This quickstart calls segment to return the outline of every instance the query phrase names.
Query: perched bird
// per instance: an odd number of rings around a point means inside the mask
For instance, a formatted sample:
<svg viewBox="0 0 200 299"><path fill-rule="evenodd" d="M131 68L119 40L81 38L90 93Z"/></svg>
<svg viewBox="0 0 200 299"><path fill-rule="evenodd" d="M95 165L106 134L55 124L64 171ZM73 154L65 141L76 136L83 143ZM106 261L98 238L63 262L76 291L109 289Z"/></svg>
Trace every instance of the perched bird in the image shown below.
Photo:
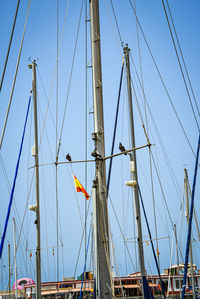
<svg viewBox="0 0 200 299"><path fill-rule="evenodd" d="M98 158L96 157L100 158L101 156L102 155L98 154L96 148L95 148L93 152L91 154L93 157Z"/></svg>
<svg viewBox="0 0 200 299"><path fill-rule="evenodd" d="M71 162L72 160L70 154L69 153L66 155L66 159Z"/></svg>
<svg viewBox="0 0 200 299"><path fill-rule="evenodd" d="M126 150L124 146L123 146L121 142L119 144L119 149L121 152L125 152ZM127 153L123 153L126 155L127 155Z"/></svg>

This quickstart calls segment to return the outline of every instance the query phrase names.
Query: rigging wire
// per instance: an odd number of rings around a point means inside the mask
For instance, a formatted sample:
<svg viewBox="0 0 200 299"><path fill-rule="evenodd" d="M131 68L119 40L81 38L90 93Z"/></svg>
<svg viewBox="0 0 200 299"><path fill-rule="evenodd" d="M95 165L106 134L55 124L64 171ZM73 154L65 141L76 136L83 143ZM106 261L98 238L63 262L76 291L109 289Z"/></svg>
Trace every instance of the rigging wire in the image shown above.
<svg viewBox="0 0 200 299"><path fill-rule="evenodd" d="M45 125L42 129L43 131L43 133L41 132L40 136L44 135L42 134L44 133L46 137L47 145L48 143L49 153L51 158L52 164L53 165L56 163L52 161L54 161L52 152L51 148L50 143L46 129ZM39 102L38 103L40 114L40 116L42 120L42 121L44 125L45 120L44 119L44 115L43 117L41 106ZM52 220L53 218L56 224L56 221L53 215L53 213L51 209L50 209ZM53 167L54 178L56 178L56 175L54 169ZM62 236L60 232L60 242L62 242ZM40 140L40 145L41 143L41 138ZM55 124L55 122L52 123ZM56 183L55 186L56 188Z"/></svg>
<svg viewBox="0 0 200 299"><path fill-rule="evenodd" d="M157 249L159 252L158 237L157 225L156 212L155 201L154 190L153 177L152 160L151 158L152 154L151 147L149 147L149 156L150 170L151 186L152 198L153 204L154 220L155 231L156 241ZM158 261L159 267L160 265L159 254L158 256Z"/></svg>
<svg viewBox="0 0 200 299"><path fill-rule="evenodd" d="M144 88L144 86L143 72L142 65L141 54L140 43L139 36L138 23L136 18L136 27L137 39L138 47L139 61L140 69L141 85L142 91L144 103L144 108L146 124L147 131L147 135L149 135L148 132L148 124L147 119L148 121L147 117L146 104ZM134 1L135 13L136 11L136 1L134 0Z"/></svg>
<svg viewBox="0 0 200 299"><path fill-rule="evenodd" d="M77 45L79 34L80 25L81 21L83 6L84 0L82 0L81 5L80 13L79 18L78 26L76 36L75 44L74 48L74 52L72 60L71 68L70 72L70 76L68 86L66 100L63 114L63 118L61 128L60 134L58 147L57 152L57 156L59 156L59 153L61 144L62 134L63 132L65 119L67 106L68 103L69 93L70 90L72 77L74 64L75 60Z"/></svg>
<svg viewBox="0 0 200 299"><path fill-rule="evenodd" d="M8 48L6 57L4 65L4 67L1 80L0 85L0 91L1 91L3 83L5 73L6 69L9 56L11 46L12 42L12 40L15 28L16 21L18 13L19 3L20 5L20 0L18 0L16 9L15 13L14 20L12 28L12 30L11 34Z"/></svg>
<svg viewBox="0 0 200 299"><path fill-rule="evenodd" d="M43 123L43 127L40 140L39 149L40 147L44 130L47 117L49 109L51 114L52 120L53 118L52 113L50 107L50 103L52 95L53 88L56 74L56 64L54 69L53 76L53 77L50 90L50 95L48 99L45 92L44 92L45 96L47 99L47 106L45 115ZM67 19L68 13L69 1L71 0L68 0L65 13L65 17L64 21L63 28L61 36L60 46L59 49L59 54L60 52L60 51L62 43L64 33L65 25ZM53 121L54 127L56 127L54 120ZM42 83L42 87L44 91L44 87L44 86ZM38 69L38 66L37 67Z"/></svg>
<svg viewBox="0 0 200 299"><path fill-rule="evenodd" d="M52 153L48 136L46 131L46 127L44 125L43 129L43 133L44 131L47 140L48 148L49 146L49 151L51 159L51 161L53 161L53 157ZM63 242L62 231L61 224L59 221L60 229L59 234L58 234L62 248L62 255L63 253ZM43 124L45 123L41 107L39 102L39 105L40 113ZM51 208L50 207L50 205L48 205L50 209L51 216L51 220L52 218L55 222L56 224L56 219L54 217L54 213L53 213ZM46 98L46 94L43 83L42 84L42 85L45 96ZM55 123L52 114L52 121L55 128ZM48 259L49 253L47 249L47 251L47 259L50 260ZM61 219L59 215L58 214L58 219ZM56 265L55 259L55 257L53 260ZM54 177L56 177L55 171L54 173ZM46 199L45 193L44 195L44 199ZM58 252L58 249L56 245L56 249ZM64 260L64 256L62 256L63 261ZM40 77L41 82L42 82L42 78ZM56 163L52 163L53 166ZM43 134L41 133L40 135L42 136ZM63 267L64 269L64 265L63 263ZM57 271L56 267L55 270L56 271ZM56 277L56 273L55 271L55 275ZM54 172L54 167L53 170ZM45 211L46 213L46 210ZM48 268L49 270L49 267Z"/></svg>
<svg viewBox="0 0 200 299"><path fill-rule="evenodd" d="M43 180L42 188L41 188L43 192L44 211L45 215L44 214L45 230L45 235L47 251L47 265L48 281L49 279L49 258L48 249L49 245L48 241L47 226L48 228L47 223L47 203L46 194L44 186L45 186L44 173L44 168L42 168L40 173L42 174L42 182ZM42 161L43 159L43 151L41 151L41 156L40 154Z"/></svg>
<svg viewBox="0 0 200 299"><path fill-rule="evenodd" d="M165 159L173 183L176 191L180 199L181 197L182 199L182 194L177 180L169 158L160 134L154 117L147 100L146 95L145 97L146 105L148 109L150 117L151 117L152 123L155 131ZM140 113L140 117L141 119L142 125L144 125L144 121L143 120L142 115L138 101L134 86L132 81L132 86L138 109ZM137 75L137 77L141 87L142 88L138 73L137 72L131 55L132 64L133 62L134 69Z"/></svg>
<svg viewBox="0 0 200 299"><path fill-rule="evenodd" d="M182 59L186 74L190 87L193 97L196 107L197 111L200 117L200 114L196 99L192 85L188 71L186 65L182 50L180 44L179 40L175 26L171 12L169 5L168 0L166 0L168 9L169 11L170 16L172 24L176 38L178 46Z"/></svg>
<svg viewBox="0 0 200 299"><path fill-rule="evenodd" d="M48 110L50 111L50 115L52 120L52 123L56 131L56 123L55 123L53 115L51 110L50 107L46 91L45 90L45 89L41 75L39 71L39 66L38 68L38 72L42 87L45 97L45 98L47 101ZM52 165L56 164L52 161L54 161L52 152L51 151L50 143L48 137L45 126L44 124L43 129L43 130L41 134L41 139L43 135L43 133L44 131L47 139L47 140L50 153L52 164ZM60 237L60 241L62 245L63 245L63 243L62 230L60 221L59 221L60 229L60 233L59 231ZM40 107L40 111L42 119L43 119L43 123L45 124L47 115L47 110L46 113L45 118L43 117L41 107L39 106ZM76 194L76 192L74 192L78 208L79 213L81 219L81 213L79 205ZM63 250L63 246L62 247L62 259L64 260ZM64 156L63 150L61 145L62 155ZM63 276L64 274L64 262L63 263ZM52 219L54 219L52 211L50 210L52 215ZM71 177L68 170L68 175L71 179ZM72 185L73 186L72 180L70 180ZM56 178L56 175L54 171L54 175ZM60 215L58 218L61 219ZM74 188L72 189L74 190ZM41 145L41 142L40 143Z"/></svg>
<svg viewBox="0 0 200 299"><path fill-rule="evenodd" d="M162 1L162 2L164 10L168 25L170 32L170 33L174 47L176 54L179 66L184 83L188 97L193 114L198 130L200 131L200 129L197 119L192 102L191 98L187 84L183 70L183 68L182 68L179 56L175 42L169 20L166 9L165 5L163 0ZM198 112L198 113L200 117L199 110ZM196 101L195 102L196 104Z"/></svg>
<svg viewBox="0 0 200 299"><path fill-rule="evenodd" d="M107 0L104 0L106 7L108 15L108 17L111 23L111 25L115 39L117 44L120 55L122 53L121 50L121 48L118 42L117 35L114 29L113 23L109 12L108 7Z"/></svg>
<svg viewBox="0 0 200 299"><path fill-rule="evenodd" d="M141 54L139 36L138 23L136 19L136 27L137 37L138 47L139 59L140 69L141 85L144 103L144 109L146 125L146 132L147 136L149 136L148 129L148 125L147 112L145 95L144 88L143 72L142 67ZM149 163L150 171L151 189L153 205L154 221L156 240L157 246L157 250L159 250L158 241L157 223L156 219L155 204L154 187L153 182L153 178L152 165L151 156L152 152L151 151L151 147L149 147ZM134 0L134 1L135 13L136 11L136 1ZM159 254L158 257L158 264L160 264L159 259ZM143 125L144 127L144 124Z"/></svg>
<svg viewBox="0 0 200 299"><path fill-rule="evenodd" d="M86 225L84 224L82 232L82 234L79 248L78 253L77 259L74 271L74 278L76 275L77 270L80 254L81 250L84 237L85 233L85 229ZM88 207L85 221L87 221L89 211L91 202L91 201L90 199Z"/></svg>
<svg viewBox="0 0 200 299"><path fill-rule="evenodd" d="M44 95L47 105L49 113L50 111L50 115L52 122L52 123L56 131L56 124L54 120L53 114L51 108L49 104L47 93L45 89L44 85L40 71L40 69L39 65L37 65L37 69L40 81ZM52 90L53 88L51 87L50 89ZM44 120L43 120L44 122L46 121ZM52 160L53 162L53 157Z"/></svg>
<svg viewBox="0 0 200 299"><path fill-rule="evenodd" d="M124 298L125 296L125 295L122 285L122 283L120 275L119 267L117 261L117 256L115 252L115 248L113 238L112 232L111 234L111 239L112 251L112 255L114 259L116 267L116 272L118 275L120 283L121 289L121 291ZM112 264L112 274L114 270L113 265ZM114 274L113 276L113 286L114 284Z"/></svg>
<svg viewBox="0 0 200 299"><path fill-rule="evenodd" d="M48 112L50 109L50 112L54 126L56 129L56 125L54 121L53 115L50 108L50 104L52 93L53 88L56 74L56 65L54 70L52 82L50 90L50 95L48 100L48 98L45 91L43 83L42 82L42 87L46 98L47 100L47 107L44 120L44 123L41 136L40 144L41 144L41 140L42 140L43 133L45 126L46 121ZM62 33L60 45L59 52L60 52L62 41L63 36L64 32L65 23L64 23ZM68 0L67 5L65 17L65 22L66 22L68 12L69 0ZM40 79L41 77L39 73Z"/></svg>
<svg viewBox="0 0 200 299"><path fill-rule="evenodd" d="M123 195L122 193L122 198L123 206L122 204L123 214L123 220L124 232L123 232L125 236L126 230L126 221L124 221L128 218L125 217L125 209L124 204ZM127 260L126 247L124 243L123 242L124 255L125 271L126 275L128 274L127 265ZM133 231L134 237L136 233L135 230L134 213L134 212L133 213L133 218L132 216L133 222ZM137 253L136 246L134 246L135 252L136 262L137 260ZM128 194L128 201L130 197L129 191ZM132 205L132 210L133 212L134 210L134 208ZM136 263L136 270L137 268L137 261ZM121 182L123 182L123 179L121 179ZM132 203L134 202L132 201L131 201Z"/></svg>
<svg viewBox="0 0 200 299"><path fill-rule="evenodd" d="M27 217L26 228L26 239L25 237L26 243L26 254L27 256L29 234L30 228L30 217ZM33 110L33 106L31 106L30 123L29 134L28 147L30 150L31 146L32 129L32 120ZM29 178L29 170L27 166L27 181L26 196L27 197L28 195ZM26 277L28 277L28 259L26 256ZM27 158L27 165L28 167L30 164L30 153L28 153ZM29 274L29 276L31 272L30 270ZM21 227L21 222L20 225Z"/></svg>
<svg viewBox="0 0 200 299"><path fill-rule="evenodd" d="M156 263L156 266L158 273L161 284L163 295L165 299L165 294L163 282L161 276L159 264L159 254L158 256L158 260L156 257L155 249L153 243L150 229L149 224L147 218L146 212L144 207L144 203L142 197L141 191L139 185L138 186L138 187L140 199L142 206L143 212L145 219L147 227L150 240L152 248L154 259Z"/></svg>
<svg viewBox="0 0 200 299"><path fill-rule="evenodd" d="M11 187L10 183L6 169L1 153L0 154L0 162L3 173L4 178L6 183L9 194L11 193ZM16 217L16 225L20 226L21 224L19 213L17 206L15 202L15 199L13 202L14 213ZM25 234L23 234L24 240L25 241L26 239Z"/></svg>
<svg viewBox="0 0 200 299"><path fill-rule="evenodd" d="M126 243L126 240L122 229L120 224L119 219L118 219L116 210L115 210L113 202L112 202L110 194L108 194L109 199L114 213L117 223L119 227L120 232L125 245L126 245L127 252L130 259L131 264L135 272L136 272L136 269L133 263L133 262L130 252Z"/></svg>
<svg viewBox="0 0 200 299"><path fill-rule="evenodd" d="M87 246L86 251L86 257L84 265L84 269L83 273L84 273L82 277L81 288L79 298L80 299L82 298L82 295L83 283L85 276L86 268L86 264L88 251L90 238L91 230L91 225L89 231Z"/></svg>
<svg viewBox="0 0 200 299"><path fill-rule="evenodd" d="M170 222L170 223L173 229L173 222L170 214L168 205L166 199L165 194L164 196L164 192L161 182L160 177L159 177L157 168L155 162L154 158L152 155L152 159L156 173L160 187L161 191L163 197L167 212ZM183 258L182 255L183 254L181 254L181 258ZM181 253L181 251L179 252ZM179 247L180 249L180 246Z"/></svg>
<svg viewBox="0 0 200 299"><path fill-rule="evenodd" d="M154 64L160 79L166 93L173 110L180 126L184 135L191 150L194 156L195 157L196 157L195 153L188 137L181 121L176 110L171 97L169 93L165 83L160 72L157 64L154 57L149 45L138 18L136 14L135 10L132 4L131 0L129 0L131 7L135 16L141 32L148 50Z"/></svg>
<svg viewBox="0 0 200 299"><path fill-rule="evenodd" d="M27 23L29 12L29 11L31 0L29 0L28 5L26 17L23 33L20 48L17 63L15 71L15 73L12 86L10 97L8 105L5 119L4 124L0 141L0 151L3 143L3 141L5 132L7 124L7 122L11 105L12 101L12 99L14 91L16 79L18 71L21 55L23 44L25 33Z"/></svg>
<svg viewBox="0 0 200 299"><path fill-rule="evenodd" d="M94 267L94 248L93 250L94 244L94 229L92 217L93 215L91 212L91 223L90 221L91 229L91 251L90 258L89 269L93 269L91 271L94 273L95 272Z"/></svg>
<svg viewBox="0 0 200 299"><path fill-rule="evenodd" d="M124 44L122 40L122 38L120 32L119 27L116 16L113 4L112 0L110 0L112 8L115 21L116 24L119 37L121 46L123 49L123 44Z"/></svg>
<svg viewBox="0 0 200 299"><path fill-rule="evenodd" d="M163 216L161 214L159 209L157 205L154 206L157 208L157 214L158 214L160 218L159 218L163 225L168 235L168 239L169 237L169 230L164 221L163 220ZM148 187L149 191L150 193L151 191L151 189L149 185L148 184L147 178L146 177L144 171L142 171L143 175L146 182L146 186ZM138 158L138 161L141 169L142 170L142 164L139 160ZM156 205L156 202L155 203ZM159 238L158 239L159 241Z"/></svg>
<svg viewBox="0 0 200 299"><path fill-rule="evenodd" d="M182 194L183 192L182 201L180 207L178 223L178 230L179 240L180 248L183 248L183 236L182 229L184 225L184 221L185 215L184 211L185 209L185 197L184 199L185 193L185 189L183 185L183 189ZM181 258L182 262L184 262L183 259L182 255Z"/></svg>

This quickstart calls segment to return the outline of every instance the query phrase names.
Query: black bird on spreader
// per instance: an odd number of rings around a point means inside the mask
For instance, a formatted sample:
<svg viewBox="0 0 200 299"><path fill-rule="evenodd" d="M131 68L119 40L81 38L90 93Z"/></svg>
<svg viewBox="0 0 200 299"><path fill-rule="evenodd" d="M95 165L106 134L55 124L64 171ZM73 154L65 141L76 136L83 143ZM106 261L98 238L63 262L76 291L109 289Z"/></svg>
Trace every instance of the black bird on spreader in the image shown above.
<svg viewBox="0 0 200 299"><path fill-rule="evenodd" d="M70 154L69 153L66 155L66 159L70 162L72 161Z"/></svg>
<svg viewBox="0 0 200 299"><path fill-rule="evenodd" d="M125 152L126 150L124 146L123 146L121 142L119 144L119 149L121 152ZM126 155L127 155L127 153L123 153Z"/></svg>

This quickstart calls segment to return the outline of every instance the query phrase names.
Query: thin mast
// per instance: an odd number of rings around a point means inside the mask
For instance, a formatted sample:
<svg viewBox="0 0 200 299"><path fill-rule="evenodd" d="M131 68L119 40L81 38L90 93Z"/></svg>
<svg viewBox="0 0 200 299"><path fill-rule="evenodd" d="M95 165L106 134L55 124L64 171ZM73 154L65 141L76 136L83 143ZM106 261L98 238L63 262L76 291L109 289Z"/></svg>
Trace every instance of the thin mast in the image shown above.
<svg viewBox="0 0 200 299"><path fill-rule="evenodd" d="M188 227L189 227L189 206L188 189L188 175L186 167L184 170L185 174L184 183L185 187L186 201L186 215ZM196 298L195 291L195 283L194 279L193 262L192 246L192 242L190 242L190 251L189 249L190 255L190 265L192 280L193 297L194 299Z"/></svg>
<svg viewBox="0 0 200 299"><path fill-rule="evenodd" d="M9 299L10 299L10 289L11 291L10 284L10 274L11 276L10 269L10 243L8 243L8 254L9 268L9 284L8 282L9 286Z"/></svg>
<svg viewBox="0 0 200 299"><path fill-rule="evenodd" d="M135 204L135 212L137 231L137 239L139 255L140 265L141 279L142 285L142 289L143 299L144 297L144 282L143 280L145 276L144 256L143 247L142 229L141 222L140 208L139 199L138 185L137 170L136 151L135 151L130 155L131 171L132 181L136 182L133 187L134 196ZM130 126L131 130L131 143L132 148L135 148L135 140L134 125L133 112L132 99L131 82L130 69L129 56L129 52L130 50L127 45L123 50L124 50L125 58L126 62L127 80L128 93L129 109Z"/></svg>
<svg viewBox="0 0 200 299"><path fill-rule="evenodd" d="M179 260L178 247L178 243L176 229L176 224L174 224L174 231L176 244L176 248L177 262L178 269L179 281L179 290L181 290L181 281L180 273ZM181 291L180 292L180 299L181 297Z"/></svg>
<svg viewBox="0 0 200 299"><path fill-rule="evenodd" d="M36 298L39 299L41 298L41 270L40 249L40 215L39 194L39 169L38 164L39 166L38 149L38 136L37 115L37 100L36 79L36 64L35 59L32 64L33 77L32 86L33 97L34 105L34 116L35 136L35 171L36 177L35 181L36 195L36 210L35 208L36 214L36 220L35 220L37 235L37 239L36 258Z"/></svg>
<svg viewBox="0 0 200 299"><path fill-rule="evenodd" d="M99 7L99 0L90 0L91 39L92 61L93 91L94 121L94 128L93 139L95 143L95 149L92 154L95 158L95 164L96 168L95 179L93 183L94 209L94 226L95 242L96 288L96 299L111 299L112 295L110 267L109 235L107 201L106 178L105 160L104 135L103 107L102 88L101 56L100 41Z"/></svg>
<svg viewBox="0 0 200 299"><path fill-rule="evenodd" d="M17 269L16 254L16 245L15 230L15 218L13 218L13 231L14 247L14 256L15 272L15 295L16 299L17 299L18 295L17 284Z"/></svg>

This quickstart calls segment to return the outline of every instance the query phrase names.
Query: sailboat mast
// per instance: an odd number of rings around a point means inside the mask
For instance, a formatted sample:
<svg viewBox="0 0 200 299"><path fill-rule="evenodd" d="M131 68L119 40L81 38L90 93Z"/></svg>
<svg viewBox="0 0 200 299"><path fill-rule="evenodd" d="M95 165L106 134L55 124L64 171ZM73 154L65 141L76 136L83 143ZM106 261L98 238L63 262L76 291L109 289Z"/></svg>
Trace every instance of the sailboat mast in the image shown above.
<svg viewBox="0 0 200 299"><path fill-rule="evenodd" d="M38 147L38 136L37 115L37 101L36 80L36 64L35 59L32 64L32 70L33 74L32 87L34 106L34 116L35 136L35 168L36 180L35 184L36 190L36 219L35 221L37 234L37 238L36 259L36 299L40 299L41 297L41 269L40 248L40 215L39 194L39 169L38 164L39 166Z"/></svg>
<svg viewBox="0 0 200 299"><path fill-rule="evenodd" d="M178 247L178 243L176 229L176 224L174 224L174 230L176 245L176 249L177 263L178 270L179 280L179 289L181 289L181 280L180 271L179 262ZM180 299L181 299L181 291L180 293Z"/></svg>
<svg viewBox="0 0 200 299"><path fill-rule="evenodd" d="M186 203L186 215L188 226L189 228L189 206L188 189L188 175L186 167L184 170L185 174L184 183L185 187ZM194 299L196 298L195 291L195 284L194 277L193 262L192 245L192 241L190 244L190 251L189 249L190 255L190 265L192 280L193 297Z"/></svg>
<svg viewBox="0 0 200 299"><path fill-rule="evenodd" d="M93 183L94 226L95 242L96 290L96 298L101 299L107 298L112 298L111 278L110 267L109 235L109 233L107 203L106 176L105 160L104 159L105 155L104 134L103 106L102 87L101 55L100 42L100 33L99 10L99 0L90 0L90 10L91 32L91 41L92 63L93 91L94 121L94 132L92 137L95 144L95 149L92 154L95 158L95 164L96 170L95 175L95 179Z"/></svg>
<svg viewBox="0 0 200 299"><path fill-rule="evenodd" d="M17 281L17 269L16 254L16 245L15 230L15 218L13 218L13 232L14 248L14 256L15 272L15 298L17 299L18 297Z"/></svg>
<svg viewBox="0 0 200 299"><path fill-rule="evenodd" d="M145 276L144 256L143 245L142 233L141 218L140 212L139 195L137 181L138 183L137 172L137 171L136 150L132 152L134 153L130 155L130 159L132 171L131 172L132 177L131 179L137 183L132 186L133 188L135 204L135 212L137 231L137 240L139 256L141 277L142 287L143 299L144 297L144 283L143 279ZM125 58L126 62L127 82L128 91L129 113L130 124L131 134L131 143L132 148L135 148L135 138L134 127L133 110L132 101L131 80L130 69L129 54L130 50L127 45L123 50L124 50Z"/></svg>
<svg viewBox="0 0 200 299"><path fill-rule="evenodd" d="M9 280L8 284L9 288L9 299L10 299L10 289L11 291L10 282L10 278L11 274L10 267L10 243L8 243L8 255L9 269Z"/></svg>

